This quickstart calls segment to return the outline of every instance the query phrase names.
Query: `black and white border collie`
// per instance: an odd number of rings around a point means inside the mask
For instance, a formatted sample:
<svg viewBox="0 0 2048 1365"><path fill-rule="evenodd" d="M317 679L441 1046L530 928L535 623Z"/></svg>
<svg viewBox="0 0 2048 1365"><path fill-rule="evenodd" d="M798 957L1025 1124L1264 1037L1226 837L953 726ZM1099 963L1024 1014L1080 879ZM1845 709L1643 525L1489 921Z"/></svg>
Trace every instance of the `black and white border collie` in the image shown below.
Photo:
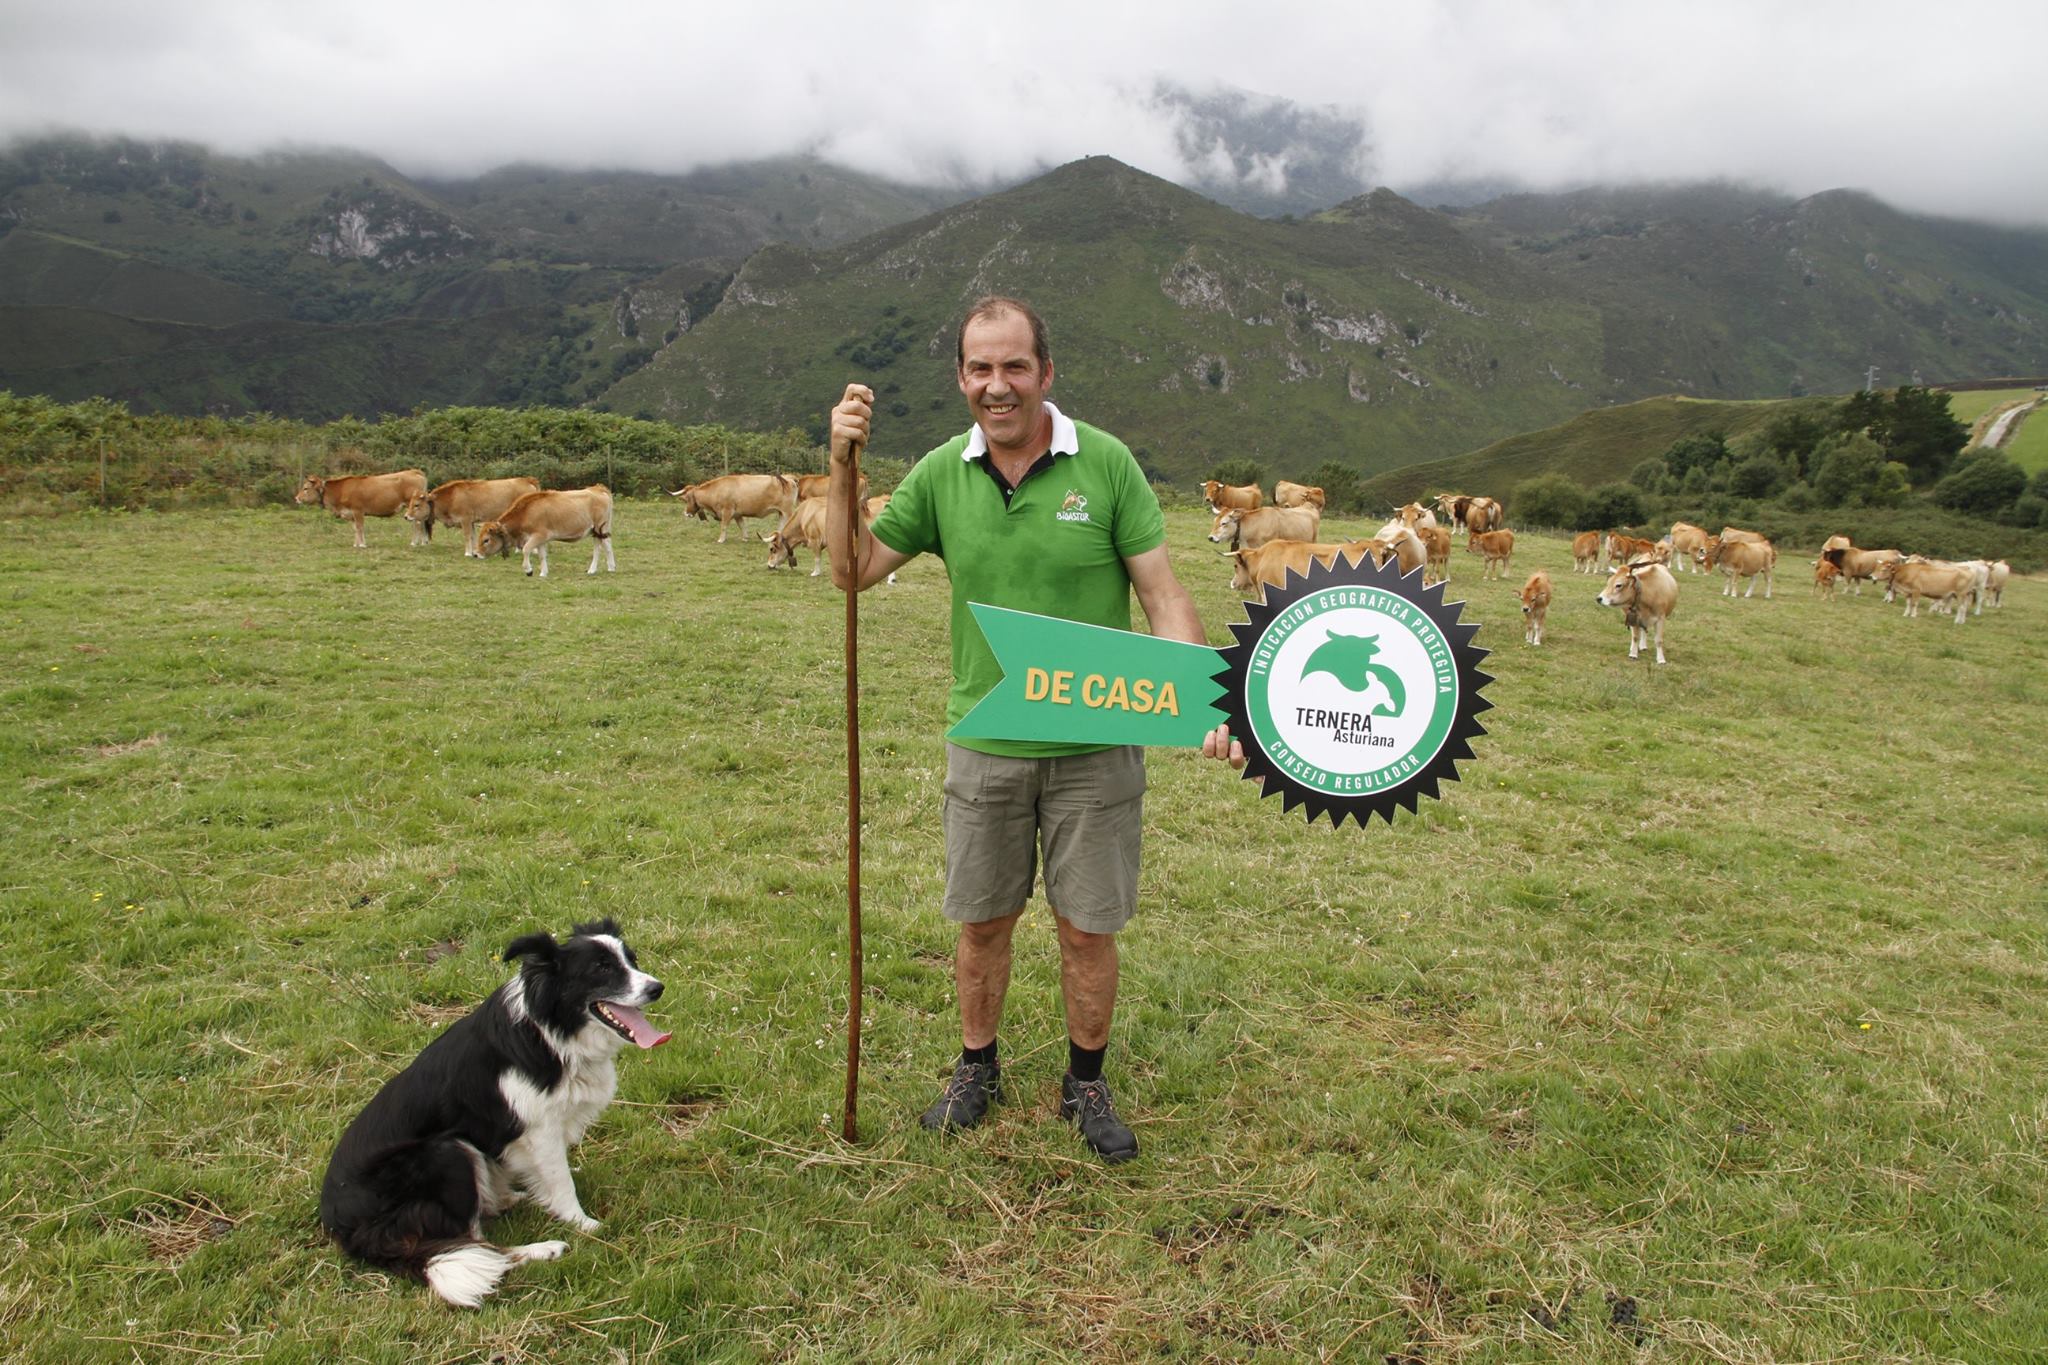
<svg viewBox="0 0 2048 1365"><path fill-rule="evenodd" d="M642 972L612 919L580 925L560 944L545 932L520 937L505 949L504 961L520 960L519 975L433 1040L407 1068L389 1081L346 1129L331 1159L320 1195L320 1222L344 1251L375 1266L422 1281L448 1303L474 1308L514 1264L558 1258L568 1249L562 1240L499 1248L482 1238L482 1222L528 1195L558 1219L588 1233L600 1225L580 1207L567 1153L615 1096L615 1056L630 1044L646 1050L668 1040L640 1012L663 993L662 982Z"/></svg>

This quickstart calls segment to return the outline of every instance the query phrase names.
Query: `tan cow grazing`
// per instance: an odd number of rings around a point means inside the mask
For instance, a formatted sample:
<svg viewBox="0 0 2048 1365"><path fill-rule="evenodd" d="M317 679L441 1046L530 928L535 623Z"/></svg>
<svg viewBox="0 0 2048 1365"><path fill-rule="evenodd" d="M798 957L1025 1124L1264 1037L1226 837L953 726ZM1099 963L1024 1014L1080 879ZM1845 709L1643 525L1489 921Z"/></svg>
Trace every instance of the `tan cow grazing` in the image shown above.
<svg viewBox="0 0 2048 1365"><path fill-rule="evenodd" d="M1761 576L1765 582L1767 600L1771 597L1777 552L1768 541L1757 542L1745 541L1724 542L1719 536L1708 537L1706 545L1695 553L1695 561L1709 570L1718 568L1724 576L1724 596L1736 597L1736 580L1739 576L1748 580L1747 590L1741 594L1746 598L1753 595L1757 577Z"/></svg>
<svg viewBox="0 0 2048 1365"><path fill-rule="evenodd" d="M1675 609L1678 592L1677 581L1662 563L1648 558L1626 565L1615 573L1597 598L1599 605L1621 608L1630 634L1630 660L1638 659L1643 646L1654 641L1656 663L1666 664L1662 641L1665 621Z"/></svg>
<svg viewBox="0 0 2048 1365"><path fill-rule="evenodd" d="M2006 561L2000 560L1990 562L1985 591L1986 600L1995 608L2002 608L2002 595L2011 574L2010 564Z"/></svg>
<svg viewBox="0 0 2048 1365"><path fill-rule="evenodd" d="M1232 550L1255 548L1276 539L1285 539L1314 542L1320 525L1321 510L1312 506L1294 508L1260 507L1250 509L1226 508L1218 513L1208 539L1213 543L1228 543Z"/></svg>
<svg viewBox="0 0 2048 1365"><path fill-rule="evenodd" d="M825 546L825 520L826 498L801 499L775 532L765 537L771 547L766 567L771 570L795 565L797 549L804 547L811 549L814 555L812 577L820 577Z"/></svg>
<svg viewBox="0 0 2048 1365"><path fill-rule="evenodd" d="M1660 542L1642 538L1628 536L1618 531L1610 531L1604 539L1603 545L1610 570L1629 563L1638 558L1653 557L1663 562L1668 562L1670 548Z"/></svg>
<svg viewBox="0 0 2048 1365"><path fill-rule="evenodd" d="M1417 502L1410 502L1397 509L1395 515L1396 520L1420 533L1428 529L1437 528L1439 524L1434 513Z"/></svg>
<svg viewBox="0 0 2048 1365"><path fill-rule="evenodd" d="M1284 586L1287 573L1305 577L1312 562L1330 566L1340 553L1354 563L1358 555L1345 546L1289 540L1273 540L1255 548L1230 552L1235 561L1231 586L1242 593L1270 586Z"/></svg>
<svg viewBox="0 0 2048 1365"><path fill-rule="evenodd" d="M1673 523L1668 538L1671 548L1671 561L1679 565L1681 572L1703 572L1695 560L1695 553L1703 547L1709 537L1708 532L1702 527L1681 521Z"/></svg>
<svg viewBox="0 0 2048 1365"><path fill-rule="evenodd" d="M1525 642L1533 646L1540 647L1546 617L1552 594L1552 583L1548 571L1538 570L1529 577L1519 594L1525 619Z"/></svg>
<svg viewBox="0 0 2048 1365"><path fill-rule="evenodd" d="M737 522L740 535L744 539L744 518L780 514L787 517L797 503L797 483L794 477L782 474L728 474L676 490L671 495L683 499L684 511L703 521L714 514L719 518L721 529L716 543L726 542L728 528Z"/></svg>
<svg viewBox="0 0 2048 1365"><path fill-rule="evenodd" d="M428 492L415 493L408 501L404 514L408 520L423 526L429 539L436 523L452 524L462 529L465 536L464 557L482 557L476 550L476 528L484 521L499 516L515 501L526 493L540 491L541 484L535 478L519 476L490 480L456 480L445 483Z"/></svg>
<svg viewBox="0 0 2048 1365"><path fill-rule="evenodd" d="M1433 525L1425 529L1418 528L1416 533L1423 543L1426 551L1426 567L1425 582L1448 582L1452 540L1449 528Z"/></svg>
<svg viewBox="0 0 2048 1365"><path fill-rule="evenodd" d="M1574 573L1597 573L1602 549L1603 536L1597 531L1584 531L1574 536L1571 549L1574 561Z"/></svg>
<svg viewBox="0 0 2048 1365"><path fill-rule="evenodd" d="M1415 531L1396 520L1387 522L1370 539L1345 543L1349 549L1370 551L1376 565L1383 564L1390 554L1396 559L1404 576L1419 567L1424 569L1426 582L1428 578L1429 549L1427 541Z"/></svg>
<svg viewBox="0 0 2048 1365"><path fill-rule="evenodd" d="M1263 495L1258 485L1230 486L1210 479L1201 485L1202 491L1212 513L1220 514L1231 509L1247 511L1258 509L1263 505Z"/></svg>
<svg viewBox="0 0 2048 1365"><path fill-rule="evenodd" d="M814 557L811 577L820 577L826 547L825 522L827 501L823 497L799 500L791 514L773 534L764 537L771 547L766 567L771 570L795 565L798 548L810 548ZM862 499L863 517L870 526L892 496L886 495ZM894 584L896 575L891 574L887 581Z"/></svg>
<svg viewBox="0 0 2048 1365"><path fill-rule="evenodd" d="M1823 600L1834 600L1841 575L1837 566L1825 559L1820 559L1813 562L1815 595Z"/></svg>
<svg viewBox="0 0 2048 1365"><path fill-rule="evenodd" d="M1303 485L1283 480L1276 482L1274 500L1275 506L1288 507L1313 506L1320 510L1326 507L1325 491L1321 487Z"/></svg>
<svg viewBox="0 0 2048 1365"><path fill-rule="evenodd" d="M1767 538L1758 533L1724 525L1718 537L1724 543L1768 543Z"/></svg>
<svg viewBox="0 0 2048 1365"><path fill-rule="evenodd" d="M1514 544L1514 532L1506 530L1469 532L1466 547L1468 553L1477 553L1484 556L1482 579L1506 576Z"/></svg>
<svg viewBox="0 0 2048 1365"><path fill-rule="evenodd" d="M1864 581L1875 580L1879 567L1902 559L1902 552L1895 549L1858 549L1849 544L1846 536L1837 536L1824 543L1821 559L1836 566L1842 580L1850 584L1859 596Z"/></svg>
<svg viewBox="0 0 2048 1365"><path fill-rule="evenodd" d="M1915 558L1893 562L1881 567L1874 580L1886 584L1889 592L1905 593L1909 602L1903 616L1917 617L1920 599L1931 598L1938 604L1951 597L1958 599L1958 608L1954 614L1954 623L1960 627L1968 613L1961 606L1961 595L1972 590L1975 578L1965 565Z"/></svg>
<svg viewBox="0 0 2048 1365"><path fill-rule="evenodd" d="M478 550L484 556L507 554L516 546L521 553L524 572L532 576L531 552L540 552L540 578L548 576L548 545L554 541L571 542L594 536L593 556L587 573L596 574L600 556L605 560L607 572L616 571L612 543L613 496L605 485L598 484L575 490L548 490L526 494L513 503L500 517L483 522L478 532Z"/></svg>
<svg viewBox="0 0 2048 1365"><path fill-rule="evenodd" d="M345 517L354 523L354 548L367 548L364 532L365 517L389 517L403 514L413 494L425 492L428 480L418 468L390 473L358 476L307 476L293 499L297 505L319 505L339 519ZM427 532L414 522L409 545L427 544Z"/></svg>

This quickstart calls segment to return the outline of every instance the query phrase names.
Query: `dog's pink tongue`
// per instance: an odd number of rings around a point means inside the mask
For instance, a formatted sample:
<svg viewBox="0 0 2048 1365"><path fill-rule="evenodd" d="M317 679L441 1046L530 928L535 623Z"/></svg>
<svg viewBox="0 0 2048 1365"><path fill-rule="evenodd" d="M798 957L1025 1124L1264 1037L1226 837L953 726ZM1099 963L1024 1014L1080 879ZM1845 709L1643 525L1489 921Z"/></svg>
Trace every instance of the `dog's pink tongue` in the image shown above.
<svg viewBox="0 0 2048 1365"><path fill-rule="evenodd" d="M668 1041L672 1035L667 1032L657 1032L639 1009L611 1002L608 1007L614 1016L626 1026L635 1045L642 1049L650 1049Z"/></svg>

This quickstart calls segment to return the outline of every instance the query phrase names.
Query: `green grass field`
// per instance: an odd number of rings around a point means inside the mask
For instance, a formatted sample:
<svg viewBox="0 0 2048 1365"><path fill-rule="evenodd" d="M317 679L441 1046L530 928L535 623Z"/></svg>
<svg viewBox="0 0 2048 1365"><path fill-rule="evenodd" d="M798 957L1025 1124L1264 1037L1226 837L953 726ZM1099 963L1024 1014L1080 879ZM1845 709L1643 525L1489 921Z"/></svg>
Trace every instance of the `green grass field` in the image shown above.
<svg viewBox="0 0 2048 1365"><path fill-rule="evenodd" d="M572 1361L1036 1358L1464 1361L2018 1361L2047 1342L2048 774L2037 749L2048 715L2048 586L2030 579L1960 628L1863 598L1818 603L1790 552L1774 600L1731 600L1687 577L1662 668L1627 662L1624 627L1558 541L1526 536L1510 583L1484 582L1462 552L1452 582L1493 653L1488 734L1446 798L1389 827L1312 827L1191 753L1154 754L1143 908L1122 941L1125 977L1109 1072L1145 1154L1105 1170L1051 1116L1064 1059L1051 926L1039 908L1024 926L1004 1036L1009 1099L983 1131L936 1141L915 1125L958 1041L939 894L946 583L927 560L863 601L868 1013L860 1143L837 1140L845 1037L840 599L822 579L763 571L763 546L724 545L665 500L620 506L617 574L586 579L587 550L563 546L545 583L374 522L361 552L342 523L290 508L10 522L0 557L6 847L0 906L11 947L0 967L0 1358L25 1361ZM579 1149L579 1191L604 1228L467 1314L341 1258L319 1233L314 1202L330 1148L351 1115L442 1026L505 978L496 954L517 934L613 913L669 991L653 1012L675 1041L622 1059L620 1098ZM1219 645L1241 613L1196 512L1169 514L1175 559ZM1524 647L1512 590L1536 566L1559 584L1545 647ZM503 1241L557 1235L526 1207L494 1225Z"/></svg>

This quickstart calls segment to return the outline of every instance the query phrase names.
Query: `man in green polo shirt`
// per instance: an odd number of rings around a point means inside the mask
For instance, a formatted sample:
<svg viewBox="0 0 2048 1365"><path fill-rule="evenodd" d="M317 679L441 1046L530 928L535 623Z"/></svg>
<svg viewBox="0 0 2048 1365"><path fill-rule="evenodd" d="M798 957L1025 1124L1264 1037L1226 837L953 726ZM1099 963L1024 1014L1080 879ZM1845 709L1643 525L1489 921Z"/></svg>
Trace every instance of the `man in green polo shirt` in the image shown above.
<svg viewBox="0 0 2048 1365"><path fill-rule="evenodd" d="M1133 588L1157 636L1206 645L1192 601L1170 568L1158 502L1126 446L1105 432L1072 420L1046 400L1055 374L1043 321L1020 299L990 296L970 306L957 335L957 381L975 425L922 458L857 545L849 545L848 512L872 413L873 391L853 383L833 411L827 532L835 583L865 590L921 552L943 558L952 587L950 729L1000 680L1001 670L969 611L970 601L1128 630ZM1135 909L1145 782L1142 749L974 738L949 746L944 805L947 873L944 913L961 925L954 966L964 1045L953 1075L920 1122L932 1130L976 1126L1001 1094L996 1040L1012 962L1012 934L1033 890L1042 857L1045 896L1056 918L1070 1050L1060 1109L1092 1149L1112 1164L1137 1155L1137 1139L1119 1117L1102 1071L1118 985L1117 933ZM1219 726L1204 751L1242 766L1242 752Z"/></svg>

